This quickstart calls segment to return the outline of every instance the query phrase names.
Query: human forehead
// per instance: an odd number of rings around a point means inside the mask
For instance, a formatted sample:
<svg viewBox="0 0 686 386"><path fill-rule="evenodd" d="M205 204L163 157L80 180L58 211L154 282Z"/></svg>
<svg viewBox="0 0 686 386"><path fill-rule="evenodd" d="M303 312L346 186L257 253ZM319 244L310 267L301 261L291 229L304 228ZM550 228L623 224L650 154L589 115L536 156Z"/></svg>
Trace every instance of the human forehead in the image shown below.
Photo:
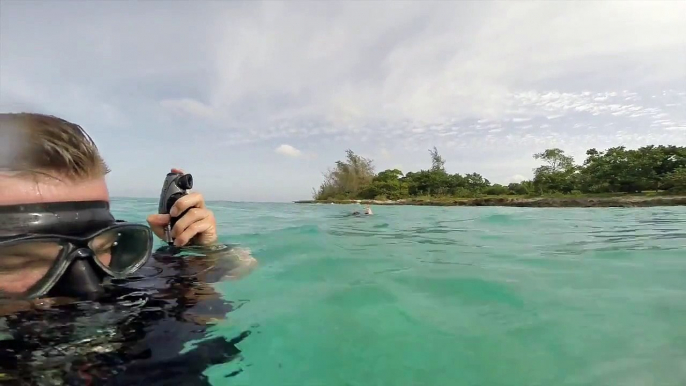
<svg viewBox="0 0 686 386"><path fill-rule="evenodd" d="M61 180L56 178L27 175L20 175L8 172L0 172L0 205L11 205L52 202L87 201L109 201L109 194L104 176L99 178L80 181Z"/></svg>

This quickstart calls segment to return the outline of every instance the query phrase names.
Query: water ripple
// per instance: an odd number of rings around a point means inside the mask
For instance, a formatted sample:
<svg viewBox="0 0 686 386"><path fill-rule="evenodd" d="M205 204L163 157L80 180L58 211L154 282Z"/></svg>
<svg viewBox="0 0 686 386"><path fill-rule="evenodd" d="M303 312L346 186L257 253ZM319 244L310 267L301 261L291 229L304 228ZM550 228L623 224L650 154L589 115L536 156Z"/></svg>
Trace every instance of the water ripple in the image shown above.
<svg viewBox="0 0 686 386"><path fill-rule="evenodd" d="M686 302L686 207L597 209L376 207L372 217L346 217L360 206L349 205L244 204L215 202L210 204L217 217L222 240L250 247L261 267L245 280L224 283L220 288L229 299L250 299L250 303L230 314L235 324L245 326L260 323L260 336L243 341L241 349L249 366L230 381L248 385L392 384L397 385L435 384L530 385L625 385L635 378L654 385L686 385ZM143 222L156 206L155 201L117 200L112 205L120 218ZM218 366L207 371L214 384L224 384L231 369Z"/></svg>

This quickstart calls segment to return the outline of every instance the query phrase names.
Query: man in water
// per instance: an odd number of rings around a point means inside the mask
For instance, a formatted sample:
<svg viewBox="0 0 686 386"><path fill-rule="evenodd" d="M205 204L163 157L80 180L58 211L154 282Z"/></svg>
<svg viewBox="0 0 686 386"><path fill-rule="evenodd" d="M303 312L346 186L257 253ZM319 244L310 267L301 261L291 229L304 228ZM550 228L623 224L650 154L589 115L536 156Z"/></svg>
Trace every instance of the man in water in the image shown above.
<svg viewBox="0 0 686 386"><path fill-rule="evenodd" d="M109 196L105 179L108 169L96 146L81 127L56 117L36 114L0 114L0 381L37 384L52 384L48 378L118 384L153 377L158 381L171 375L178 384L199 384L205 381L201 373L210 365L230 360L240 352L234 345L250 333L246 331L234 340L215 338L199 344L197 348L183 355L178 353L189 340L205 339L205 324L220 319L236 305L221 299L209 284L223 279L241 277L257 264L248 251L218 244L216 222L200 193L191 193L176 202L170 214L175 216L187 210L171 230L175 245L162 248L149 259L153 246L153 233L162 238L171 215L149 215L149 226L115 220L109 209ZM179 256L189 251L193 256Z"/></svg>
<svg viewBox="0 0 686 386"><path fill-rule="evenodd" d="M373 215L372 211L369 205L366 205L364 209L364 215ZM356 211L352 213L352 215L357 216L361 215L361 213L357 211Z"/></svg>

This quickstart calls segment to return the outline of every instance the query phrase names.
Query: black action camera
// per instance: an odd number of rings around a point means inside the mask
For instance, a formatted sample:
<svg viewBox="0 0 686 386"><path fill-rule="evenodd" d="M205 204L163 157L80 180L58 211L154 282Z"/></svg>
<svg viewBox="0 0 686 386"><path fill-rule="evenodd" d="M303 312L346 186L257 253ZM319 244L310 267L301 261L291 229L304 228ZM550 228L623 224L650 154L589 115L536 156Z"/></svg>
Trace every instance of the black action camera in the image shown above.
<svg viewBox="0 0 686 386"><path fill-rule="evenodd" d="M158 213L163 214L169 214L172 207L178 199L188 194L187 190L193 189L193 179L191 174L174 173L170 172L166 176L160 196L158 209ZM166 241L170 244L174 243L171 237L171 230L174 226L176 222L180 218L188 211L188 209L176 217L172 217L170 223L165 230L165 235Z"/></svg>

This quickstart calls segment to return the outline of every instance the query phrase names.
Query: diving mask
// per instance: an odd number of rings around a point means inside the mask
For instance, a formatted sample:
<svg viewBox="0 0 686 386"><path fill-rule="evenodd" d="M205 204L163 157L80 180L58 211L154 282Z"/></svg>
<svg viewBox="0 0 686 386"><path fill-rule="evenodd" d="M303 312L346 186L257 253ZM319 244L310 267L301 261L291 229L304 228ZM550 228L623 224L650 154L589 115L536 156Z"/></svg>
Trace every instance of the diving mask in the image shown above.
<svg viewBox="0 0 686 386"><path fill-rule="evenodd" d="M0 206L0 297L25 298L37 298L47 296L91 297L103 291L102 285L106 278L122 278L139 269L148 259L152 252L153 242L152 232L147 226L115 220L109 210L109 203L102 201L88 202L72 202Z"/></svg>

